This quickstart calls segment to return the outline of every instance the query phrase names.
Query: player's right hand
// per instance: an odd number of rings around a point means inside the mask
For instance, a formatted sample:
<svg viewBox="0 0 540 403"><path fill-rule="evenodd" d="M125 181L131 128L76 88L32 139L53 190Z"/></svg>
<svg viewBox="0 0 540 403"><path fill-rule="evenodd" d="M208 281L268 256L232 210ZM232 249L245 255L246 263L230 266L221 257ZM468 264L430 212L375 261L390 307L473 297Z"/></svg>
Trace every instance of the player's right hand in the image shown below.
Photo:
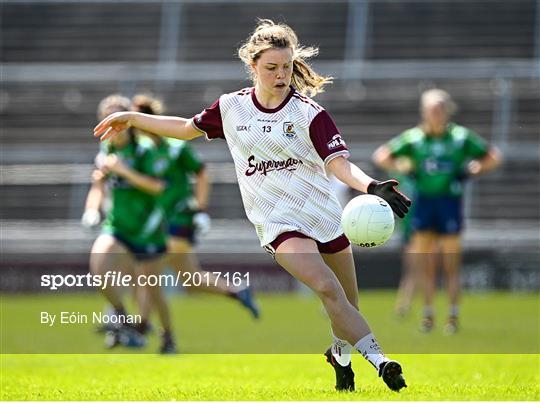
<svg viewBox="0 0 540 403"><path fill-rule="evenodd" d="M99 182L105 179L106 175L102 170L98 169L94 169L91 176L92 178L92 183Z"/></svg>
<svg viewBox="0 0 540 403"><path fill-rule="evenodd" d="M83 227L90 229L92 229L96 228L99 224L101 220L101 216L99 211L98 210L90 209L86 209L81 219L81 223Z"/></svg>
<svg viewBox="0 0 540 403"><path fill-rule="evenodd" d="M130 120L133 114L132 112L117 112L110 115L101 121L94 129L94 137L100 137L100 140L103 141L114 136L119 133L127 129L131 126Z"/></svg>
<svg viewBox="0 0 540 403"><path fill-rule="evenodd" d="M397 172L407 175L412 173L414 170L414 166L413 162L410 158L406 157L397 157L396 159L395 157L394 165Z"/></svg>
<svg viewBox="0 0 540 403"><path fill-rule="evenodd" d="M197 236L203 236L207 233L208 233L211 227L211 221L210 217L206 212L202 211L195 213L193 217L193 225L194 225Z"/></svg>

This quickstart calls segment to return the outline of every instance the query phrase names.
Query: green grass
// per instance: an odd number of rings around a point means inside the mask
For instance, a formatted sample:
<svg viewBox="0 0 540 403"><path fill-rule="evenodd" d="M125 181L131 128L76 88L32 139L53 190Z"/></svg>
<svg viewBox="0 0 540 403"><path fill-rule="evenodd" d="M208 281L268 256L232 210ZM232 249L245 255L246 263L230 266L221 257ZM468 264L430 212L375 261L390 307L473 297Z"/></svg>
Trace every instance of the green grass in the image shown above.
<svg viewBox="0 0 540 403"><path fill-rule="evenodd" d="M538 400L540 396L538 366L538 355L404 355L396 356L404 366L409 387L399 394L389 391L376 375L372 367L357 355L354 360L357 388L355 393L337 393L332 390L333 372L320 355L181 355L173 357L163 357L152 355L5 355L1 357L2 372L1 399L6 400L305 400Z"/></svg>
<svg viewBox="0 0 540 403"><path fill-rule="evenodd" d="M434 332L428 336L417 332L418 310L405 320L398 320L391 315L395 294L388 292L362 292L361 307L386 351L403 364L409 388L398 394L389 391L369 364L356 354L352 363L356 374L357 393L347 394L333 392L333 371L321 355L329 341L328 321L316 299L311 296L282 295L262 296L260 302L263 312L263 319L256 323L232 301L214 296L172 297L173 316L182 355L163 357L155 354L159 339L154 335L144 354L129 354L132 350L122 349L107 353L102 346L101 335L97 335L92 324L48 327L39 323L39 311L73 311L88 312L101 309L103 302L97 294L81 294L1 295L1 314L0 397L4 400L540 400L539 309L538 294L485 293L464 295L462 329L455 337L444 336L441 329L442 315ZM445 299L437 300L437 312L446 312ZM240 350L259 354L237 354ZM54 352L69 352L78 354L49 354ZM5 354L17 352L43 354ZM231 354L199 354L203 352ZM433 351L446 354L426 354ZM294 351L305 354L290 354Z"/></svg>
<svg viewBox="0 0 540 403"><path fill-rule="evenodd" d="M436 328L432 334L426 335L417 332L420 316L419 307L406 319L398 319L393 315L394 293L379 291L361 292L360 307L386 352L394 354L432 353L441 354L465 353L514 354L540 353L540 308L538 294L485 293L464 295L460 332L452 337L444 336L442 330L447 310L446 299L441 296L437 301L436 310L439 314L436 319ZM318 299L311 295L264 295L259 298L262 311L262 319L256 322L233 300L217 296L199 294L190 297L175 296L171 298L172 315L182 351L186 353L319 353L328 342L330 334L328 320ZM90 317L92 311L101 311L104 305L103 299L97 294L57 294L0 295L2 338L0 345L2 353L107 353L94 331L97 325L93 324L48 326L40 323L40 312L45 311L57 314L62 311L86 313ZM156 339L144 352L155 352L157 348Z"/></svg>

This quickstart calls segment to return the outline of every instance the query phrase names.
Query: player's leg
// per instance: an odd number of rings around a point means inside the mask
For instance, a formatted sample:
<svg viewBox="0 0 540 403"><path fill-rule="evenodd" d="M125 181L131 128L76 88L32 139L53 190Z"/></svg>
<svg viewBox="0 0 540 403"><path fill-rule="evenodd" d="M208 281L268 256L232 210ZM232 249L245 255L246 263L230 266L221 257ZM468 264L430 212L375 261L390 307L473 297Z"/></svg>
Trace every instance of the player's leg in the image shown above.
<svg viewBox="0 0 540 403"><path fill-rule="evenodd" d="M170 308L162 287L158 281L157 285L148 285L146 280L141 288L142 299L147 302L148 306L156 308L163 331L162 338L163 338L162 345L159 352L166 354L176 353L176 345L174 340ZM138 267L141 274L145 275L145 280L158 277L162 271L166 259L154 256L147 259L139 257ZM150 311L145 313L149 315ZM145 318L148 320L149 316Z"/></svg>
<svg viewBox="0 0 540 403"><path fill-rule="evenodd" d="M347 299L352 306L358 310L358 288L351 247L349 245L344 249L335 253L321 253L322 258L327 265L333 271L344 290ZM344 340L340 339L334 334L332 346L324 353L328 363L334 368L336 375L336 390L347 390L351 391L355 390L354 375L351 364L351 356L353 348L351 344Z"/></svg>
<svg viewBox="0 0 540 403"><path fill-rule="evenodd" d="M418 271L414 261L414 257L412 253L411 242L409 241L403 246L402 257L402 272L398 289L395 308L395 311L398 316L403 317L409 313L412 302L415 292L418 287Z"/></svg>
<svg viewBox="0 0 540 403"><path fill-rule="evenodd" d="M347 247L335 253L321 253L323 260L329 268L333 271L344 290L346 297L350 304L358 310L358 287L353 256L351 247L347 245Z"/></svg>
<svg viewBox="0 0 540 403"><path fill-rule="evenodd" d="M437 234L432 231L416 231L413 235L411 243L412 259L418 273L418 280L422 285L424 296L424 307L423 318L421 326L421 331L428 332L432 330L434 323L434 317L433 302L436 291L436 287L437 267L434 261L435 257L434 252L437 239Z"/></svg>
<svg viewBox="0 0 540 403"><path fill-rule="evenodd" d="M108 234L102 234L95 241L91 251L90 262L90 272L94 275L100 275L103 279L107 272L112 270L119 271L124 275L128 274L133 275L135 272L134 268L136 264L131 254L125 244L115 237ZM144 346L145 342L144 338L134 327L126 325L105 326L105 344L109 349L121 344L128 347L140 347ZM122 290L117 287L109 286L100 287L100 291L112 306L114 310L114 315L126 315L126 309L122 299Z"/></svg>
<svg viewBox="0 0 540 403"><path fill-rule="evenodd" d="M251 290L248 286L243 284L236 286L232 283L228 283L224 278L211 272L203 271L199 261L193 249L194 238L193 227L182 227L178 226L173 228L173 232L169 238L168 243L168 263L174 270L192 273L199 272L204 280L200 282L197 286L191 285L187 291L199 291L224 295L238 300L255 318L259 318L259 310L253 298Z"/></svg>
<svg viewBox="0 0 540 403"><path fill-rule="evenodd" d="M344 290L335 274L324 262L320 254L316 242L310 239L298 238L290 238L283 241L276 249L275 257L277 262L292 275L312 289L320 298L330 319L333 332L339 338L354 346L379 372L386 384L393 390L398 390L406 385L401 374L401 367L397 362L388 360L384 355L379 345L376 341L367 323L357 310L348 300Z"/></svg>
<svg viewBox="0 0 540 403"><path fill-rule="evenodd" d="M400 282L398 288L395 307L395 312L397 316L404 317L409 313L411 305L415 292L418 288L417 271L415 266L411 249L411 239L413 231L412 223L412 219L416 205L416 199L410 208L409 213L402 219L397 222L397 228L400 233L402 251L401 258L402 258ZM399 187L403 192L411 197L416 194L414 183L410 177L403 175L399 181L400 183Z"/></svg>
<svg viewBox="0 0 540 403"><path fill-rule="evenodd" d="M459 303L461 287L460 278L461 254L461 236L456 234L457 235L445 235L440 237L440 241L442 256L442 263L446 278L446 284L450 302L450 311L447 323L445 327L445 332L452 334L456 332L458 327Z"/></svg>
<svg viewBox="0 0 540 403"><path fill-rule="evenodd" d="M95 241L91 250L89 265L92 275L99 275L102 279L107 271L120 270L123 274L133 274L134 261L131 258L130 254L126 247L113 236L108 234L101 234ZM107 286L105 287L100 287L100 291L109 302L115 310L117 314L126 314L125 306L122 301L121 290L117 287Z"/></svg>
<svg viewBox="0 0 540 403"><path fill-rule="evenodd" d="M462 201L461 197L443 197L440 202L438 214L438 231L440 235L440 244L442 255L442 263L446 277L446 284L450 301L450 312L447 323L445 327L445 332L451 334L457 332L458 323L460 287L461 244L460 233L462 229Z"/></svg>
<svg viewBox="0 0 540 403"><path fill-rule="evenodd" d="M424 297L424 309L421 330L427 332L432 330L434 323L434 318L433 301L436 290L436 277L437 273L436 266L433 261L434 257L433 252L437 240L438 218L438 198L420 195L416 195L415 206L411 219L412 235L411 243L412 261L418 274L418 279L422 286Z"/></svg>

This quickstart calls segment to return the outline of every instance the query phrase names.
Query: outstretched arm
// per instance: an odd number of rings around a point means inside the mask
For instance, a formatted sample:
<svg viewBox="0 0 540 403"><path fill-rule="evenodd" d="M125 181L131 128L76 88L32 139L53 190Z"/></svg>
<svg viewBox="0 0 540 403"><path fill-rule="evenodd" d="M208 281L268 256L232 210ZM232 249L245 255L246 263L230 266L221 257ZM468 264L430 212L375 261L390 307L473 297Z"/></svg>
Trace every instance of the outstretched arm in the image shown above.
<svg viewBox="0 0 540 403"><path fill-rule="evenodd" d="M395 180L390 180L382 182L375 180L366 174L358 167L343 157L340 156L333 159L328 163L327 167L337 178L351 187L362 192L376 195L387 201L397 216L403 218L408 211L411 201L394 187L400 184Z"/></svg>
<svg viewBox="0 0 540 403"><path fill-rule="evenodd" d="M94 129L94 136L99 138L103 141L131 127L134 127L150 133L165 137L170 137L185 140L190 140L194 138L202 136L204 133L192 126L191 120L179 117L151 115L137 112L118 112L108 116L99 123Z"/></svg>

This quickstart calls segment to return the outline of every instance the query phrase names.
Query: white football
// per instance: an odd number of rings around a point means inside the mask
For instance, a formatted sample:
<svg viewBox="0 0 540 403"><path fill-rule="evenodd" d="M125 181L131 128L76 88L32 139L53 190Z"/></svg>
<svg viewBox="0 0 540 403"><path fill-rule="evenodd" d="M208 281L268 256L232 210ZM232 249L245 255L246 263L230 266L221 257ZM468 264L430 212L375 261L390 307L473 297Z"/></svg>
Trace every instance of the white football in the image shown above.
<svg viewBox="0 0 540 403"><path fill-rule="evenodd" d="M352 243L362 247L377 247L385 243L391 236L393 232L395 223L392 209L386 201L379 197L374 195L367 194L358 196L351 200L345 207L343 211L341 221L344 232L347 237Z"/></svg>

